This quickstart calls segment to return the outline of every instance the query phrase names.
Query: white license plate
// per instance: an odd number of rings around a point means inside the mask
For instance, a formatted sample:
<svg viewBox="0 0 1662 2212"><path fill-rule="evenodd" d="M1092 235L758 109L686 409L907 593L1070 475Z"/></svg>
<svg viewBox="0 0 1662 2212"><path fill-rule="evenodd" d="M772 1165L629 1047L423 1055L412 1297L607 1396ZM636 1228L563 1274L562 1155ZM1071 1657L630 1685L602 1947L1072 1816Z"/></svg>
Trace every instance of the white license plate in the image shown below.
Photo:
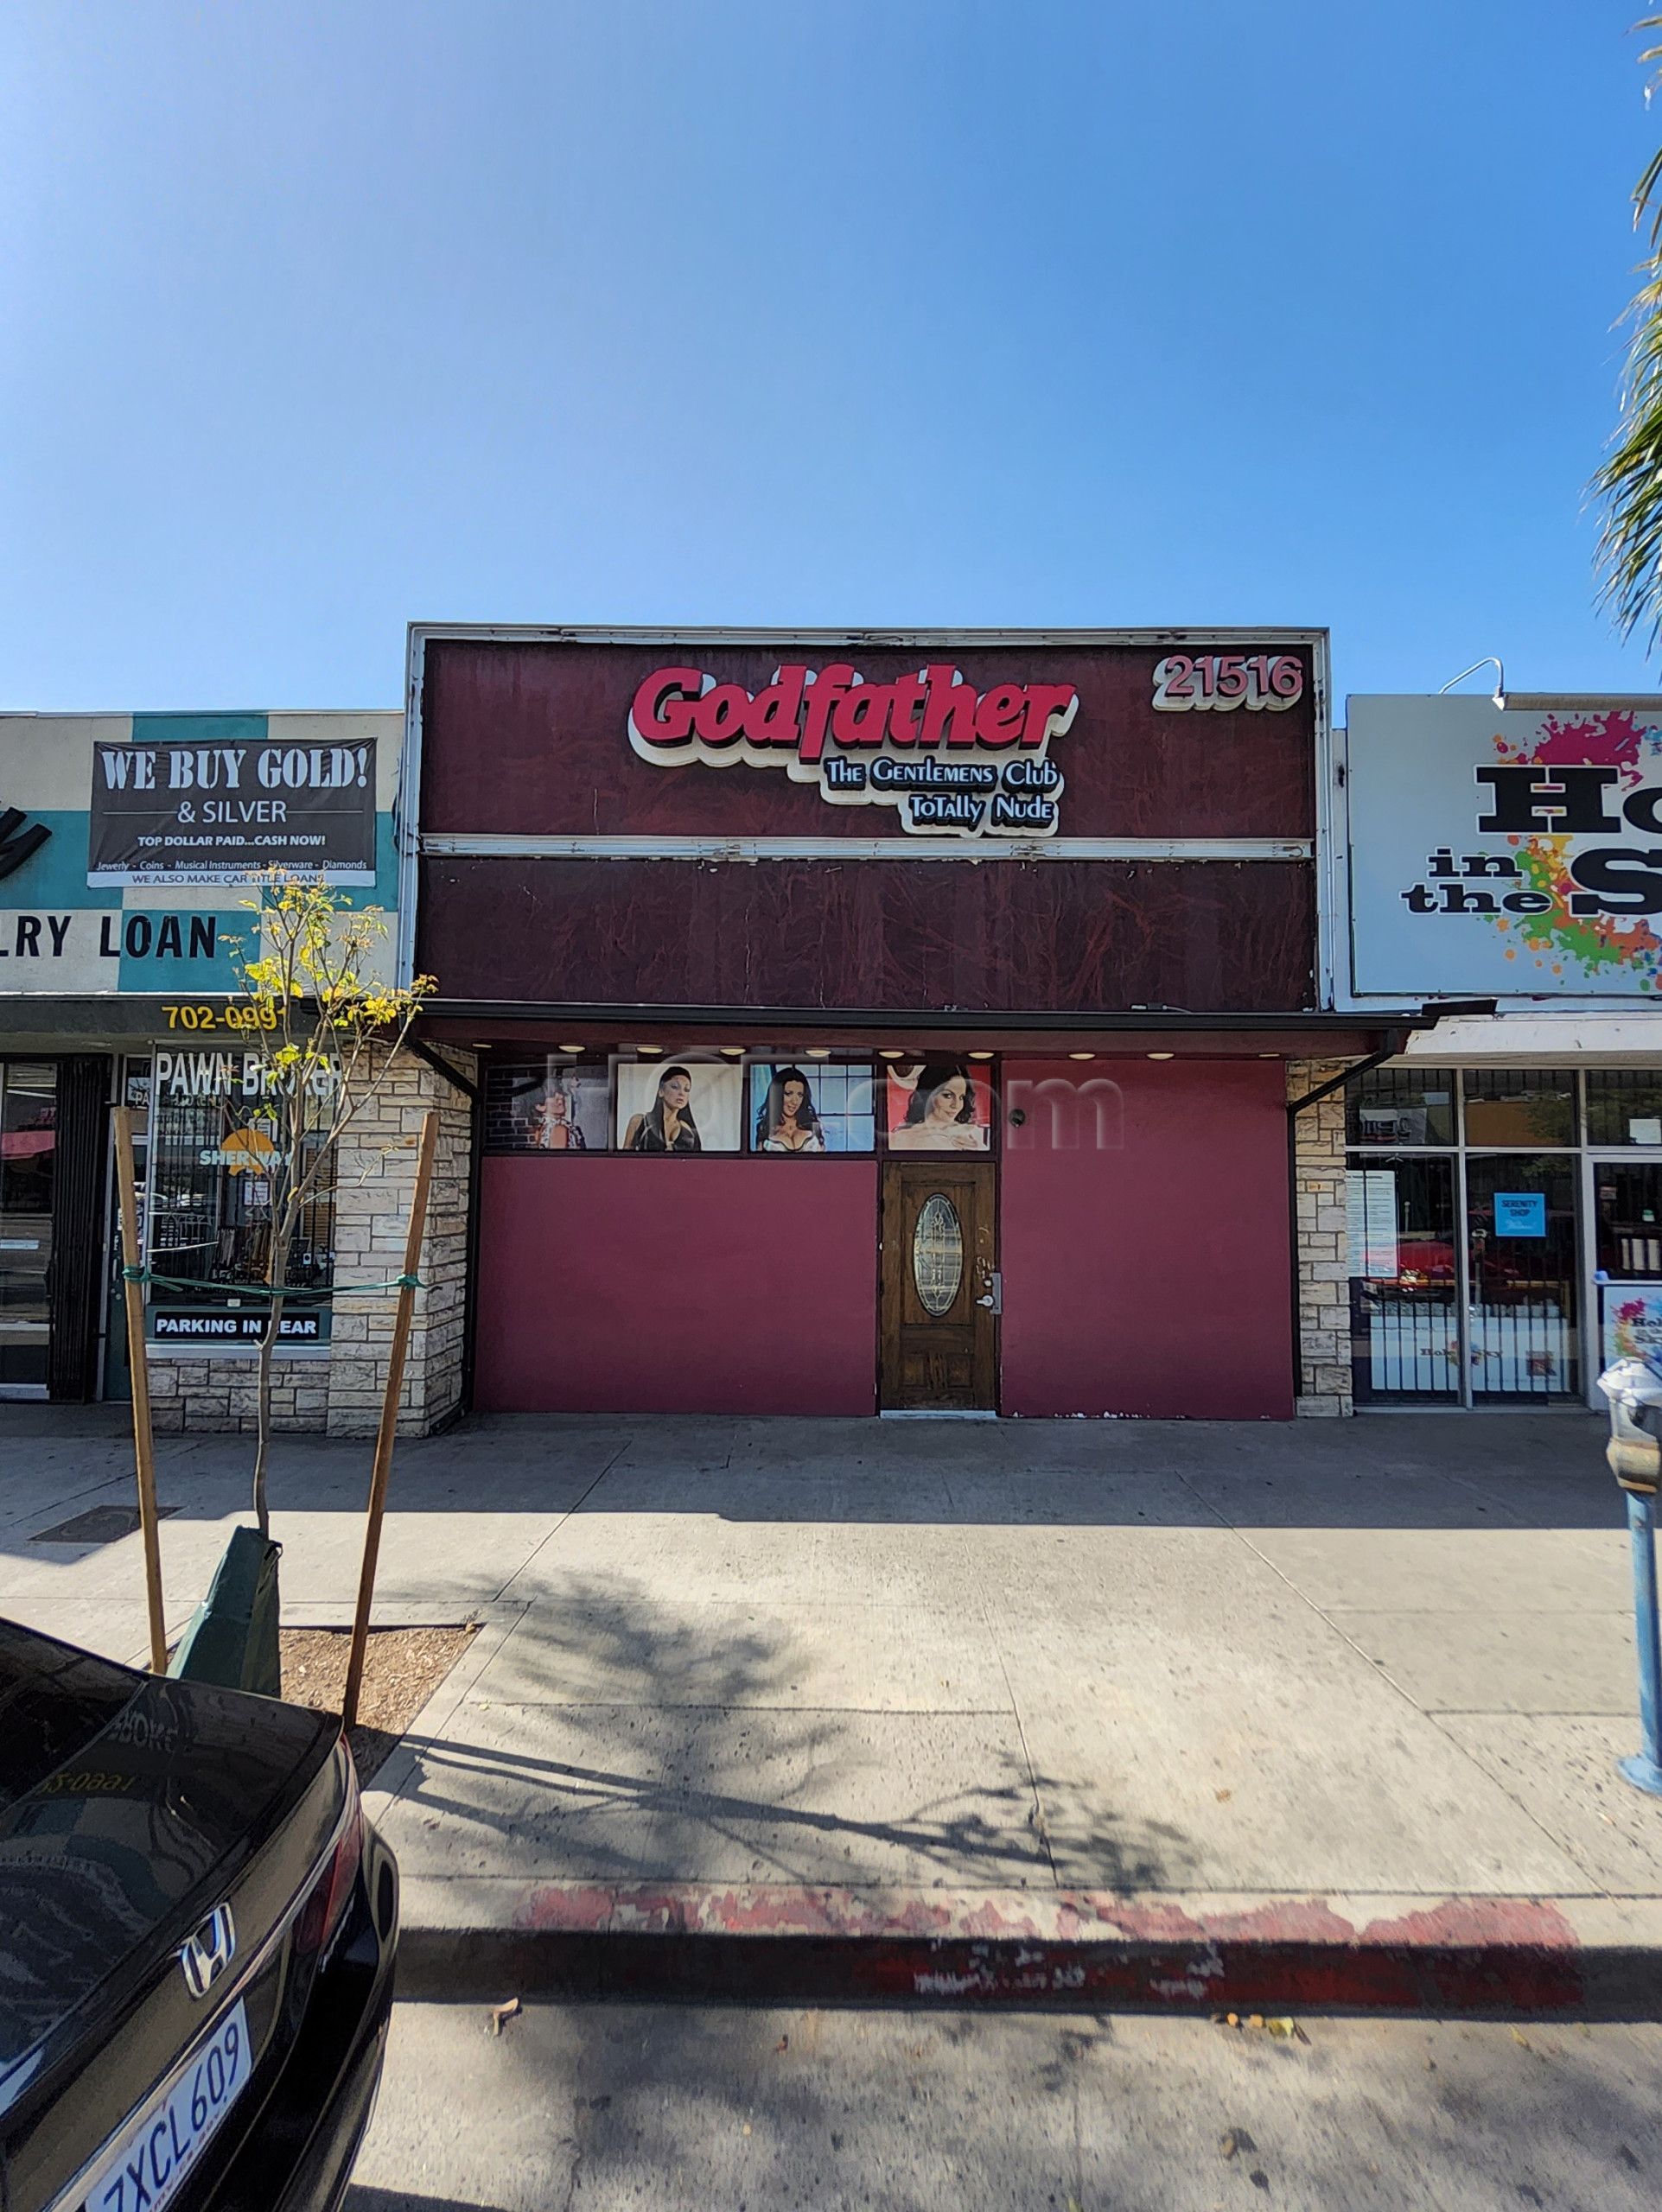
<svg viewBox="0 0 1662 2212"><path fill-rule="evenodd" d="M86 2212L161 2212L182 2185L249 2078L251 2056L244 2004L239 1999L182 2068L101 2158L89 2182L84 2201Z"/></svg>

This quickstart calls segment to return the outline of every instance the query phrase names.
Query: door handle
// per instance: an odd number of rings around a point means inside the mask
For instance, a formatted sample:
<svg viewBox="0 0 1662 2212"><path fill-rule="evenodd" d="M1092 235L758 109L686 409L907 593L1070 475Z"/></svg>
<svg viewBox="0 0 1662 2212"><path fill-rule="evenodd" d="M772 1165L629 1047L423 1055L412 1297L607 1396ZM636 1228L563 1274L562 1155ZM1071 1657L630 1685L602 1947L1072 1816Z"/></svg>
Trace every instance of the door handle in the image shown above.
<svg viewBox="0 0 1662 2212"><path fill-rule="evenodd" d="M990 1271L988 1293L974 1300L977 1306L989 1310L995 1315L1002 1315L1002 1271Z"/></svg>

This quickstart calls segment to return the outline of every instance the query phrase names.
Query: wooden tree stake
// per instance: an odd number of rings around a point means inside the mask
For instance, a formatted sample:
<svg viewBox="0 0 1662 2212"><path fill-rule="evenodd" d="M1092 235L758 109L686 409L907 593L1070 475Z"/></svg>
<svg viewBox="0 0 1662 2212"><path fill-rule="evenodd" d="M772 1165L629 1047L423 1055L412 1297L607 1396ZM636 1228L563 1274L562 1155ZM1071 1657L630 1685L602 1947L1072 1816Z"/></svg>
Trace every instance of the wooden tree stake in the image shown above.
<svg viewBox="0 0 1662 2212"><path fill-rule="evenodd" d="M430 1108L424 1115L421 1131L415 1184L407 1231L403 1281L398 1291L380 1421L377 1438L367 1510L365 1545L342 1707L343 1726L349 1729L356 1721L383 1519L415 1294L439 1127L439 1115Z"/></svg>
<svg viewBox="0 0 1662 2212"><path fill-rule="evenodd" d="M142 1266L131 1111L124 1103L115 1108L116 1167L125 1277L124 1284L139 1511L143 1549L152 1671L165 1675L168 1662L154 1471L152 1421L150 1399L143 1283L137 1278Z"/></svg>

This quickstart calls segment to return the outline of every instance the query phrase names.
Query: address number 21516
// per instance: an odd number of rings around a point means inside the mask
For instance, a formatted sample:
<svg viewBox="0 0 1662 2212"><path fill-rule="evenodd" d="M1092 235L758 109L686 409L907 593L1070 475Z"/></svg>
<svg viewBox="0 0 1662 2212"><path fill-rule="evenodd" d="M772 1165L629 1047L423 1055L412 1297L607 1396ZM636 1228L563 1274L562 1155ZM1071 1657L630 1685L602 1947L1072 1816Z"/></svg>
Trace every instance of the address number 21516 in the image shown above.
<svg viewBox="0 0 1662 2212"><path fill-rule="evenodd" d="M1174 654L1160 661L1154 672L1153 708L1168 712L1259 710L1283 711L1296 703L1304 694L1304 662L1296 655Z"/></svg>

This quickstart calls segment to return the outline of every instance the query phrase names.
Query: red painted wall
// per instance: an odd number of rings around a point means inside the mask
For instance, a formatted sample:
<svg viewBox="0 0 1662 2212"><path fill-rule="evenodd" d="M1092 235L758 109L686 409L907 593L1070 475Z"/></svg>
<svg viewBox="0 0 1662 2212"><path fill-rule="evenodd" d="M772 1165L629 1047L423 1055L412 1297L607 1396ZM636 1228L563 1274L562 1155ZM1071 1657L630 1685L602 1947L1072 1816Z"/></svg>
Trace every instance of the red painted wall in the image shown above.
<svg viewBox="0 0 1662 2212"><path fill-rule="evenodd" d="M960 849L951 861L781 859L742 863L494 854L425 856L416 914L417 969L441 977L445 1000L540 1006L695 1007L984 1013L1175 1006L1216 1014L1301 1009L1315 1003L1315 877L1312 861L1002 861L978 867ZM655 669L691 665L756 692L784 662L824 667L841 655L875 683L947 663L981 690L1005 682L1071 683L1079 695L1073 726L1049 747L1064 779L1059 835L1067 838L1310 838L1315 828L1315 697L1311 645L1299 646L1313 679L1287 712L1167 713L1153 708L1154 673L1170 641L1150 635L1137 642L812 645L774 637L744 644L431 639L423 654L420 818L427 834L864 840L903 836L895 808L832 804L778 767L646 761L631 749L627 724L638 684Z"/></svg>
<svg viewBox="0 0 1662 2212"><path fill-rule="evenodd" d="M1280 1061L1006 1061L1001 1222L1003 1410L1032 1415L1073 1414L1282 1420L1293 1413L1286 1118ZM1028 1116L1019 1131L1007 1126L1013 1106Z"/></svg>
<svg viewBox="0 0 1662 2212"><path fill-rule="evenodd" d="M869 1414L876 1405L876 1170L875 1161L486 1158L482 1164L475 1401L481 1410Z"/></svg>
<svg viewBox="0 0 1662 2212"><path fill-rule="evenodd" d="M756 1007L1021 1012L1043 1007L1086 1012L1169 1003L1223 1014L1309 1005L1315 995L1313 871L1306 862L927 861L777 861L741 866L606 859L430 855L421 862L419 968L441 976L447 999L620 1007L729 1006L738 1020Z"/></svg>
<svg viewBox="0 0 1662 2212"><path fill-rule="evenodd" d="M798 645L779 637L755 644L430 640L424 649L421 822L425 832L838 836L897 836L898 818L889 808L829 806L780 770L700 764L668 768L640 760L627 744L627 721L637 685L653 670L689 664L754 690L769 683L780 663L851 661L869 682L888 682L930 661L949 662L981 690L1005 681L1073 683L1080 694L1073 724L1050 748L1065 777L1060 834L1073 836L1311 836L1315 828L1315 685L1308 680L1301 702L1285 712L1164 713L1152 709L1154 669L1168 646L1152 637L1139 644L1027 641L1008 645Z"/></svg>

